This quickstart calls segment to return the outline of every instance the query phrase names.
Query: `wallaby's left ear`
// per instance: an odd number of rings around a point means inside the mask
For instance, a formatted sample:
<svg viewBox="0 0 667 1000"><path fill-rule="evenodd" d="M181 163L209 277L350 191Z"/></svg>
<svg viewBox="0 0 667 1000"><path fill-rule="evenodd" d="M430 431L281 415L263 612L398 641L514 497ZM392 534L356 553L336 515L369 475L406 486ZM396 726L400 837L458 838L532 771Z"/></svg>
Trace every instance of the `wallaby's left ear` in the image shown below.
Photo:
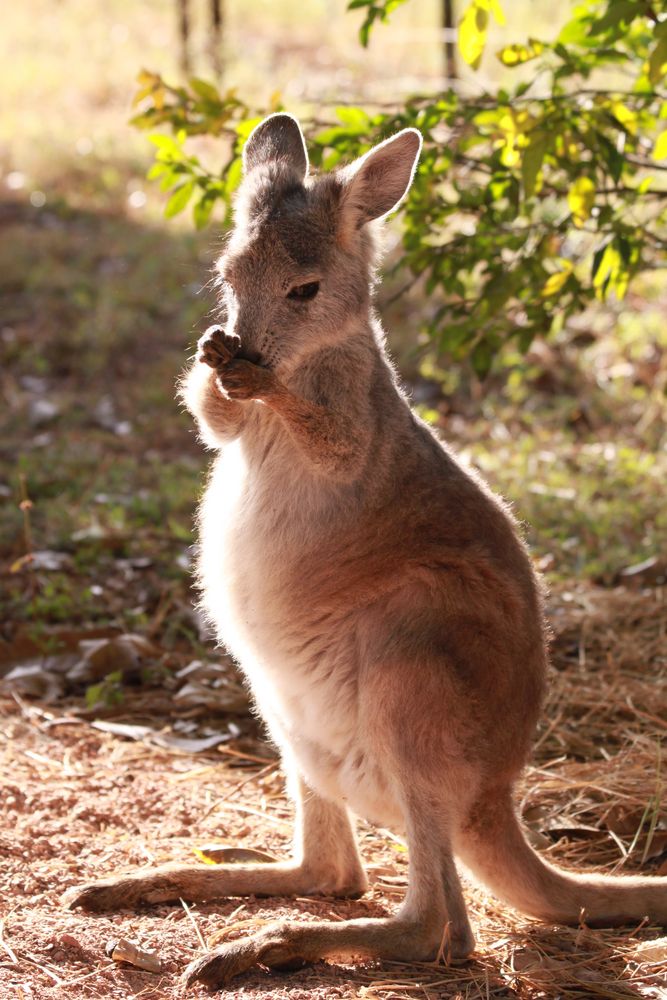
<svg viewBox="0 0 667 1000"><path fill-rule="evenodd" d="M280 112L269 116L256 126L250 135L243 150L243 167L246 174L256 168L269 162L279 161L293 171L300 181L304 180L308 172L308 157L304 138L297 120L291 114Z"/></svg>
<svg viewBox="0 0 667 1000"><path fill-rule="evenodd" d="M340 177L344 186L342 207L346 223L357 229L366 223L385 216L398 207L411 185L422 145L421 133L412 127L399 132L372 149L341 172Z"/></svg>

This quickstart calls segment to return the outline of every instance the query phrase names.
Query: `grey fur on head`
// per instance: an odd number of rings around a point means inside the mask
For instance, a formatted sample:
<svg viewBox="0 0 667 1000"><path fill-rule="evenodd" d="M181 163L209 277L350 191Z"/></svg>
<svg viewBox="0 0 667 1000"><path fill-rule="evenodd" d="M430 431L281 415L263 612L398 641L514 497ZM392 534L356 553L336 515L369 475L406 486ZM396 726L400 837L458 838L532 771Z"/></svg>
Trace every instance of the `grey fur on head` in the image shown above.
<svg viewBox="0 0 667 1000"><path fill-rule="evenodd" d="M301 367L312 352L343 344L370 297L376 253L373 228L365 224L385 216L399 204L410 185L421 144L419 133L409 128L386 140L349 166L308 178L307 153L299 125L291 115L280 113L263 120L251 133L244 151L244 177L235 200L235 227L218 263L221 293L220 313L226 316L225 329L239 337L246 357L261 357L263 365L285 376ZM299 297L299 286L313 286L308 298Z"/></svg>

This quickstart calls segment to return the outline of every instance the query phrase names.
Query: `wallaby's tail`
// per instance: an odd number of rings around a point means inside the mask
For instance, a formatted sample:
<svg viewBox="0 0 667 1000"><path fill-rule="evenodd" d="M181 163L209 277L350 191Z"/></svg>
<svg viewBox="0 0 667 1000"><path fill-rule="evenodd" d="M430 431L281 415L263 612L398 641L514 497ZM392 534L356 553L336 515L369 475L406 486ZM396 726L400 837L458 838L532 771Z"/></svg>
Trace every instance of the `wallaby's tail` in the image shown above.
<svg viewBox="0 0 667 1000"><path fill-rule="evenodd" d="M638 922L647 917L654 923L667 924L667 878L628 876L619 877L565 872L545 862L527 842L513 808L510 789L497 790L479 800L458 833L455 849L462 862L499 897L524 913L546 921L576 925L582 920L590 926L610 926Z"/></svg>

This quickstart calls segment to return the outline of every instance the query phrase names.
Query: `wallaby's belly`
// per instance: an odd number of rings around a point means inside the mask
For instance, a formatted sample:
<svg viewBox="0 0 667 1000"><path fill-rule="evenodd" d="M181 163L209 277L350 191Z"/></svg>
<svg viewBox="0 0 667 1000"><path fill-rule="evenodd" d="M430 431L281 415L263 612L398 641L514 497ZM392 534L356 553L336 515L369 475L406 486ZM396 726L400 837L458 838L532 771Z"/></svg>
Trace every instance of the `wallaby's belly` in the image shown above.
<svg viewBox="0 0 667 1000"><path fill-rule="evenodd" d="M325 797L346 801L353 811L371 821L396 828L403 826L391 783L383 774L381 762L375 759L367 738L367 721L361 716L358 695L358 655L355 623L347 613L338 620L334 612L322 613L315 598L304 606L294 603L287 584L297 571L298 552L288 556L285 535L290 532L288 504L278 527L266 532L257 504L264 502L258 489L247 477L241 450L232 446L217 464L202 505L200 571L204 604L216 627L218 637L241 665L272 736L288 758L292 757L310 785Z"/></svg>

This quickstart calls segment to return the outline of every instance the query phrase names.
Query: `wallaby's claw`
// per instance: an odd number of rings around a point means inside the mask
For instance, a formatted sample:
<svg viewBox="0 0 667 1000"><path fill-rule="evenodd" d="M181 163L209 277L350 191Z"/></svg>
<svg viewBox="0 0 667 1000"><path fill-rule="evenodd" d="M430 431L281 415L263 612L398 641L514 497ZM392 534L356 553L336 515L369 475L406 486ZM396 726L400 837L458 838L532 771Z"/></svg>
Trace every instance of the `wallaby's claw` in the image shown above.
<svg viewBox="0 0 667 1000"><path fill-rule="evenodd" d="M84 884L68 891L63 898L63 902L69 909L80 908L89 911L99 912L132 906L135 901L122 894L118 881L112 879Z"/></svg>
<svg viewBox="0 0 667 1000"><path fill-rule="evenodd" d="M257 934L229 942L204 955L190 963L183 974L183 983L187 988L199 982L210 988L219 988L235 977L257 965L285 971L294 971L303 967L308 961L298 954L298 945L294 942L290 943L290 935L286 925L275 924Z"/></svg>
<svg viewBox="0 0 667 1000"><path fill-rule="evenodd" d="M215 369L231 361L239 351L241 346L240 338L235 334L227 334L221 326L213 325L207 329L198 342L198 349L197 360Z"/></svg>

